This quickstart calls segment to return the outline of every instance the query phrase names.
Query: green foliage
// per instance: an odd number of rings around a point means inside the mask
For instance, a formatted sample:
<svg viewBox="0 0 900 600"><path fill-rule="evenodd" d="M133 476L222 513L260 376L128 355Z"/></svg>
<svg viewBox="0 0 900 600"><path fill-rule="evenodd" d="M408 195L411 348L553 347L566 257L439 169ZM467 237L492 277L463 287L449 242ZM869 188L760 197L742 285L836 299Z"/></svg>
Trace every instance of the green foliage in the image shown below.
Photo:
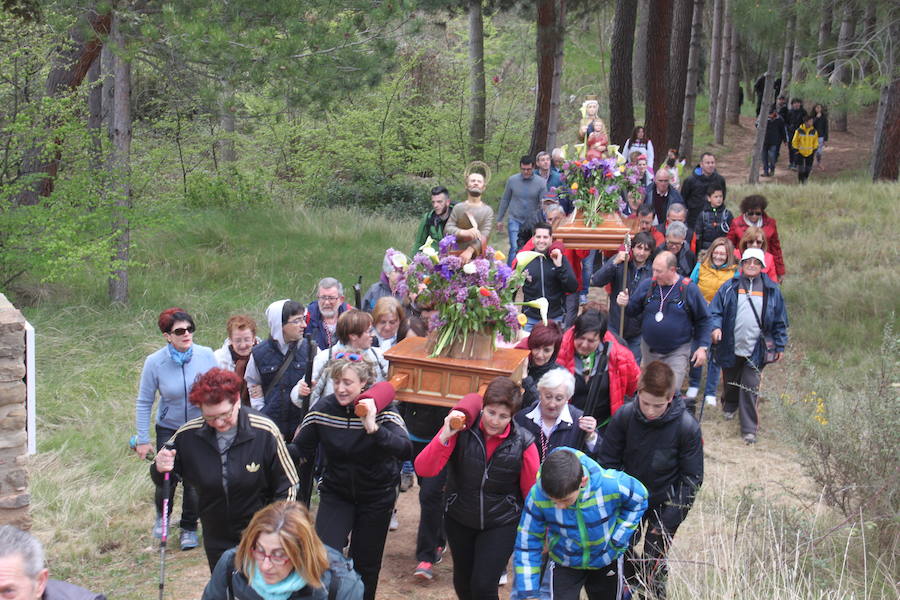
<svg viewBox="0 0 900 600"><path fill-rule="evenodd" d="M395 217L402 217L421 213L424 205L422 200L429 197L430 186L424 182L400 177L386 177L378 173L353 172L347 179L326 181L320 189L311 192L309 202L311 206L321 208L331 207L358 210L362 214L378 214Z"/></svg>
<svg viewBox="0 0 900 600"><path fill-rule="evenodd" d="M803 98L805 106L811 108L814 103L822 103L829 111L841 110L849 112L855 111L878 101L880 90L871 79L858 80L850 84L831 84L827 79L813 75L801 81L791 83L791 95ZM807 67L804 72L815 73L814 63L807 61Z"/></svg>
<svg viewBox="0 0 900 600"><path fill-rule="evenodd" d="M208 173L202 172L192 175L187 184L187 191L184 197L185 207L193 209L222 208L227 209L234 208L238 209L257 208L271 204L272 200L271 196L258 178L254 178L251 174L240 171L232 166L224 168L220 173Z"/></svg>

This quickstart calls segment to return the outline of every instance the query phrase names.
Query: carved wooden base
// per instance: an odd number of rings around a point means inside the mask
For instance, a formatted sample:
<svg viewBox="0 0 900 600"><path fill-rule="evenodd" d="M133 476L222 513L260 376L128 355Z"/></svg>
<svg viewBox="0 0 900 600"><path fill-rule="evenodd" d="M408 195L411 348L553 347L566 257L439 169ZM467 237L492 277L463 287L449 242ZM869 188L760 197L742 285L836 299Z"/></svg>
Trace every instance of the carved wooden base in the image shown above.
<svg viewBox="0 0 900 600"><path fill-rule="evenodd" d="M507 376L519 383L526 374L529 352L525 350L501 348L495 350L492 358L488 360L468 360L439 357L429 358L426 338L412 336L405 339L385 352L385 358L390 361L389 377L397 390L396 400L400 401L450 407L454 405L466 394L474 392L482 393L490 381L499 376Z"/></svg>

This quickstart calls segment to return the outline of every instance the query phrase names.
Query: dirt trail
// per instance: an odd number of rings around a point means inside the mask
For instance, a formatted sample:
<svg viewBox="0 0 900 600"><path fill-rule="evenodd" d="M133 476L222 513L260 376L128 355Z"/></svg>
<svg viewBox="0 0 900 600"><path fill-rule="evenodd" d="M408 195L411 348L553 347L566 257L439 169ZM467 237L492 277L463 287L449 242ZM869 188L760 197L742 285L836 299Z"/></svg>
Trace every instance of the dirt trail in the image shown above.
<svg viewBox="0 0 900 600"><path fill-rule="evenodd" d="M876 109L872 108L849 117L847 132L837 132L831 131L824 151L821 165L815 166L809 181L834 179L845 176L849 172L857 172L865 169L868 165L874 133L874 125ZM717 154L717 169L729 184L746 183L748 176L752 149L755 142L756 131L754 118L741 116L739 125L727 125L726 132L727 152L720 146L713 146L710 150ZM788 154L786 146L782 146L774 177L760 177L760 183L764 185L768 183L798 183L797 173L788 168Z"/></svg>

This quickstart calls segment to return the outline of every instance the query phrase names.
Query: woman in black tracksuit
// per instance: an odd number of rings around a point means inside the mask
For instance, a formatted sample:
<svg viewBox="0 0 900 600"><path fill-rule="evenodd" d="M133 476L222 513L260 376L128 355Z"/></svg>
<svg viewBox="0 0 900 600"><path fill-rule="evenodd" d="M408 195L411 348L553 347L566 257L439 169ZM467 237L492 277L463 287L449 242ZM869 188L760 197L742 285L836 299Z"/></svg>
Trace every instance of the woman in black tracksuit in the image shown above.
<svg viewBox="0 0 900 600"><path fill-rule="evenodd" d="M376 367L356 353L342 351L337 353L328 371L334 383L334 393L321 398L313 410L306 415L291 445L293 454L304 461L314 456L317 447L323 452L327 465L319 488L320 500L316 521L316 531L325 544L334 548L345 548L350 537L350 556L365 585L365 600L374 600L386 537L397 493L401 462L411 457L411 444L402 418L393 402L394 389L388 382L371 385L376 379ZM363 417L356 416L354 408L357 404L366 406L367 414Z"/></svg>

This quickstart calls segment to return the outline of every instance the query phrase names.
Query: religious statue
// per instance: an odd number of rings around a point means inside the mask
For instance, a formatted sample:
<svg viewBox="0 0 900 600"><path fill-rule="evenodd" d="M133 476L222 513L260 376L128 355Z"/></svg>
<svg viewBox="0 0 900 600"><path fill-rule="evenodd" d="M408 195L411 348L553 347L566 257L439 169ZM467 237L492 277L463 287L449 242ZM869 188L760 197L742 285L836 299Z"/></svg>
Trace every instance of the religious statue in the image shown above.
<svg viewBox="0 0 900 600"><path fill-rule="evenodd" d="M609 141L605 125L601 119L598 118L593 120L589 127L591 131L588 135L586 143L587 149L585 158L588 160L606 158L607 154L607 149Z"/></svg>

